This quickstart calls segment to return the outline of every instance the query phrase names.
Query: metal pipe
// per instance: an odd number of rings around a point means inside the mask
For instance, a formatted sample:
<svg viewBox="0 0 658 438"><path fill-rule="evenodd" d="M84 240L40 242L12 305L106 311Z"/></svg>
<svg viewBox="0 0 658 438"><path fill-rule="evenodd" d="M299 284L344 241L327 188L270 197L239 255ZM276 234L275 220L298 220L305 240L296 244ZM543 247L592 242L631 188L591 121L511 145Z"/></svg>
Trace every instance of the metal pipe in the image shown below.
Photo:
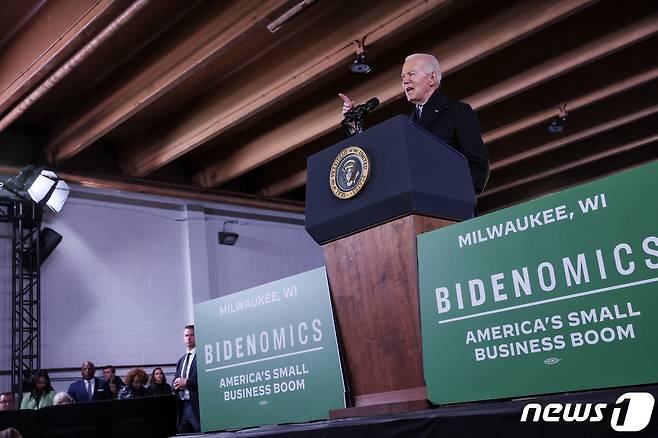
<svg viewBox="0 0 658 438"><path fill-rule="evenodd" d="M17 286L17 261L15 256L17 244L17 228L15 223L12 223L12 312L12 352L11 379L11 391L15 393L17 389L19 401L22 401L22 397L21 388L19 387L20 383L17 384L19 378L16 373L16 370L21 368L17 364L16 351L17 353L17 326L18 322L17 317L16 310L18 306ZM16 217L16 203L11 204L11 212L10 214Z"/></svg>
<svg viewBox="0 0 658 438"><path fill-rule="evenodd" d="M0 132L1 132L23 114L37 101L93 53L99 46L113 35L124 25L134 17L150 0L137 0L119 16L115 19L102 31L82 48L61 67L52 74L47 79L0 120Z"/></svg>
<svg viewBox="0 0 658 438"><path fill-rule="evenodd" d="M299 3L295 5L276 19L274 20L266 26L269 31L273 33L280 29L284 24L297 15L309 6L316 2L318 0L304 0Z"/></svg>

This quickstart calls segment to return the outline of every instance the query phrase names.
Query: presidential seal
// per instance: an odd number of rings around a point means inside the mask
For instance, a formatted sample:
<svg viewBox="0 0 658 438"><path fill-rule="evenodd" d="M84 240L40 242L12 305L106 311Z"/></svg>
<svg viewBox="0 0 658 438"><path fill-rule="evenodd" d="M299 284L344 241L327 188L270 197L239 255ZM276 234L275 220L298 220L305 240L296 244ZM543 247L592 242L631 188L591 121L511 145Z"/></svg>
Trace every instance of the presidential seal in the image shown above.
<svg viewBox="0 0 658 438"><path fill-rule="evenodd" d="M365 185L368 179L370 171L370 162L368 157L364 150L356 146L352 146L344 149L336 156L332 165L329 178L330 187L334 195L341 199L348 199L353 197L359 193Z"/></svg>

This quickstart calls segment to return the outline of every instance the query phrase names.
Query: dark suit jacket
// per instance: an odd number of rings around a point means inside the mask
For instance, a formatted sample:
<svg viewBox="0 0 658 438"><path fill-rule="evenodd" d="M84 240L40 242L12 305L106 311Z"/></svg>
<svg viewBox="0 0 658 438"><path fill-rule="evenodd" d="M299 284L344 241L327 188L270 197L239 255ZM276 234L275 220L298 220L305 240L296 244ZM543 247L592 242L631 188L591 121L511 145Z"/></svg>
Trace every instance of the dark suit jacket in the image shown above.
<svg viewBox="0 0 658 438"><path fill-rule="evenodd" d="M187 380L187 389L189 390L190 400L194 413L197 419L200 419L199 400L197 378L197 360L196 362L197 355L195 355L190 366L189 376ZM176 370L174 380L182 375L182 369L186 355L183 355L177 362ZM176 391L177 395L180 391ZM180 409L179 414L180 416Z"/></svg>
<svg viewBox="0 0 658 438"><path fill-rule="evenodd" d="M478 194L483 191L489 176L489 167L488 152L482 140L479 122L475 113L469 105L462 102L451 100L437 90L432 95L423 107L420 121L416 120L415 107L410 119L439 138L466 157L468 161L475 190Z"/></svg>
<svg viewBox="0 0 658 438"><path fill-rule="evenodd" d="M70 384L67 393L74 399L76 403L80 403L89 402L84 380L80 379ZM97 378L94 378L95 382L93 396L91 401L107 400L111 399L111 393L105 382Z"/></svg>

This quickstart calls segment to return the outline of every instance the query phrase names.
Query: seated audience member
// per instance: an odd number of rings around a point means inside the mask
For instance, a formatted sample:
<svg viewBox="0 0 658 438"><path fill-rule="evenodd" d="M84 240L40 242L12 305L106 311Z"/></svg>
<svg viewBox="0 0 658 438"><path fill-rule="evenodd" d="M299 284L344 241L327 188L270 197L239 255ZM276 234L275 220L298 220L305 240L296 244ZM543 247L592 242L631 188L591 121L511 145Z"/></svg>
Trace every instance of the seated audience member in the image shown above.
<svg viewBox="0 0 658 438"><path fill-rule="evenodd" d="M15 410L15 399L13 393L7 392L5 392L0 394L0 411L10 411Z"/></svg>
<svg viewBox="0 0 658 438"><path fill-rule="evenodd" d="M95 365L89 361L85 361L81 368L81 379L71 384L68 389L68 393L76 403L80 403L110 399L110 392L105 383L105 382L95 377Z"/></svg>
<svg viewBox="0 0 658 438"><path fill-rule="evenodd" d="M31 410L39 409L43 407L53 405L53 400L55 395L55 391L51 385L50 378L46 370L41 370L36 373L32 383L32 391L28 393L24 393L20 408L21 409L33 409Z"/></svg>
<svg viewBox="0 0 658 438"><path fill-rule="evenodd" d="M116 382L115 382L110 381L108 385L109 390L111 395L111 399L117 399L121 388Z"/></svg>
<svg viewBox="0 0 658 438"><path fill-rule="evenodd" d="M54 397L53 401L53 405L63 405L74 404L75 402L73 398L66 392L58 392Z"/></svg>
<svg viewBox="0 0 658 438"><path fill-rule="evenodd" d="M153 371L150 379L149 386L154 395L169 395L173 394L171 386L167 383L165 375L161 367L156 367Z"/></svg>
<svg viewBox="0 0 658 438"><path fill-rule="evenodd" d="M107 385L114 382L118 390L125 385L122 379L116 375L116 368L111 365L106 365L103 369L103 377Z"/></svg>
<svg viewBox="0 0 658 438"><path fill-rule="evenodd" d="M144 397L153 395L150 389L145 386L148 381L148 376L144 370L140 368L136 368L130 371L129 371L125 378L125 386L120 390L118 398L121 399Z"/></svg>

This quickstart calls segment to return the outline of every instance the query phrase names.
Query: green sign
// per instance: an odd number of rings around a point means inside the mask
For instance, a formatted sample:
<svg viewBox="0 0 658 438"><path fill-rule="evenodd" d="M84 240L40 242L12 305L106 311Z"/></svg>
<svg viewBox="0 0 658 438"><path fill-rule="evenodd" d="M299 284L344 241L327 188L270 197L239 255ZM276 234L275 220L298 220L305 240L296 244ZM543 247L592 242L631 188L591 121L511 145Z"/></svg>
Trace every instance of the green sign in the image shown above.
<svg viewBox="0 0 658 438"><path fill-rule="evenodd" d="M284 279L195 305L195 321L197 352L197 364L202 431L234 429L260 425L299 422L328 418L328 410L345 408L344 388L325 267L322 267Z"/></svg>
<svg viewBox="0 0 658 438"><path fill-rule="evenodd" d="M421 314L425 376L430 400L435 403L449 403L658 382L658 161L642 167L418 236Z"/></svg>

